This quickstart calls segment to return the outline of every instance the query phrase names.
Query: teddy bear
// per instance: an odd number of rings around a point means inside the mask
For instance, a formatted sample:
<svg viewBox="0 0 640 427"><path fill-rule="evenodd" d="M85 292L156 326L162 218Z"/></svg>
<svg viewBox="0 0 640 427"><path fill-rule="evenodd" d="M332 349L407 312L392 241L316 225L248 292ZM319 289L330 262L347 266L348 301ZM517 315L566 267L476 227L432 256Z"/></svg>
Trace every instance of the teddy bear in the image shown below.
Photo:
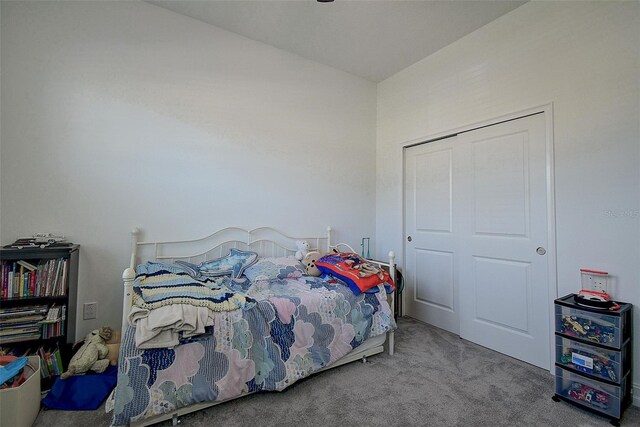
<svg viewBox="0 0 640 427"><path fill-rule="evenodd" d="M72 358L69 364L68 370L61 375L61 379L65 379L72 375L76 375L83 374L91 370L98 373L104 372L109 365L110 361L106 357L109 351L105 343L111 338L113 331L110 327L106 326L99 329L94 330L85 337L84 343Z"/></svg>
<svg viewBox="0 0 640 427"><path fill-rule="evenodd" d="M302 261L309 251L310 249L310 245L308 241L304 240L305 241L299 240L295 242L298 249L295 253L295 258L300 261Z"/></svg>
<svg viewBox="0 0 640 427"><path fill-rule="evenodd" d="M304 258L303 263L306 270L306 274L310 276L314 276L316 277L321 275L323 273L316 267L315 262L323 255L316 251L312 251L308 252Z"/></svg>
<svg viewBox="0 0 640 427"><path fill-rule="evenodd" d="M111 366L116 366L118 362L121 344L121 330L114 330L110 339L105 342L105 346L109 349L106 357L109 361Z"/></svg>

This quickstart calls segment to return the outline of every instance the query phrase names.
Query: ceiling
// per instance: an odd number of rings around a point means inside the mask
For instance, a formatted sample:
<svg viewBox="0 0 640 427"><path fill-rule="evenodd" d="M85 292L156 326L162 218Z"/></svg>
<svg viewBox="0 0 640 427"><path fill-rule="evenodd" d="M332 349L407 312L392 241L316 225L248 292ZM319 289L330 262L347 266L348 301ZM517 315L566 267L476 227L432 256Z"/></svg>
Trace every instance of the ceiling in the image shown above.
<svg viewBox="0 0 640 427"><path fill-rule="evenodd" d="M393 1L336 1L332 3L319 3L313 0L287 1L256 1L234 0L227 1L149 0L152 4L290 52L312 60L353 74L375 82L381 81L525 3L525 1L484 0L478 1L436 1L432 0L414 1L397 0Z"/></svg>

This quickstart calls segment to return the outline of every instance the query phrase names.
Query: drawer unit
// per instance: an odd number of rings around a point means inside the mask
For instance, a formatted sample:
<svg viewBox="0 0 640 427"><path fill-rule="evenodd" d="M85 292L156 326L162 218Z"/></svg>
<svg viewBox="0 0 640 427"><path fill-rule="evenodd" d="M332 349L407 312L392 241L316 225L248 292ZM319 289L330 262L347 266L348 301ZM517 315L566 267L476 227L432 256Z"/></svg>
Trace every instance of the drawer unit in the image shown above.
<svg viewBox="0 0 640 427"><path fill-rule="evenodd" d="M556 356L555 360L556 364L562 367L576 370L589 375L597 379L617 383L622 378L623 374L629 370L631 361L630 354L631 349L628 342L624 345L620 351L586 344L557 335L556 338Z"/></svg>
<svg viewBox="0 0 640 427"><path fill-rule="evenodd" d="M556 306L556 332L588 342L605 345L615 348L619 348L624 339L622 336L620 324L621 318L603 314L587 312L579 309L575 309L562 306Z"/></svg>
<svg viewBox="0 0 640 427"><path fill-rule="evenodd" d="M632 357L632 304L618 302L621 307L617 310L604 310L581 306L574 302L574 293L558 299L554 301L555 313L556 354L555 359L556 386L554 401L564 400L610 418L613 425L619 425L622 414L631 401Z"/></svg>
<svg viewBox="0 0 640 427"><path fill-rule="evenodd" d="M622 379L619 386L607 384L587 378L581 375L570 372L559 367L556 367L556 386L557 394L571 402L605 414L613 418L620 419L623 410L630 402L630 384L628 375Z"/></svg>

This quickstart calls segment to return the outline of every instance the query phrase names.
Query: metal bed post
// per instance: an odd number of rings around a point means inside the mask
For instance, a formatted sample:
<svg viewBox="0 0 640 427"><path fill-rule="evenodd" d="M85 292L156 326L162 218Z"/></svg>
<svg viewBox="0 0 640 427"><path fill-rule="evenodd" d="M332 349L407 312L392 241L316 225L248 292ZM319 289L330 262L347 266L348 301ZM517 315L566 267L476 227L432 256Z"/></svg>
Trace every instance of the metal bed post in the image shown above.
<svg viewBox="0 0 640 427"><path fill-rule="evenodd" d="M122 276L124 284L123 311L122 312L122 322L121 327L122 339L124 339L124 335L126 331L128 323L128 315L131 309L132 301L133 283L135 279L135 271L137 254L138 244L138 239L140 232L139 228L134 228L131 232L132 237L131 258L129 267L125 269Z"/></svg>
<svg viewBox="0 0 640 427"><path fill-rule="evenodd" d="M397 289L396 275L395 262L395 254L392 250L388 253L389 263L389 271L391 275L391 278L396 285L396 291ZM388 354L393 357L394 351L394 331L392 330L388 332ZM395 316L395 291L390 294L391 296L391 301L390 305L392 318L396 317Z"/></svg>

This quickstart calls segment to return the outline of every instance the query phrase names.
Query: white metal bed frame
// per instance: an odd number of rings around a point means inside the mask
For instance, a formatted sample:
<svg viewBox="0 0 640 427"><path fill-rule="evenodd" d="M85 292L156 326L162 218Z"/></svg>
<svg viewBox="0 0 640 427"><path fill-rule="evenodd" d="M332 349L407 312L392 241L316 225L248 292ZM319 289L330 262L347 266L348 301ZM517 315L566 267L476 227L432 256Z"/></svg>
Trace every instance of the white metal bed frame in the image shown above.
<svg viewBox="0 0 640 427"><path fill-rule="evenodd" d="M271 227L262 227L249 230L236 227L228 227L198 239L175 241L139 241L141 232L137 227L131 231L132 239L130 266L123 271L124 291L122 325L123 338L128 324L128 316L132 305L133 285L135 278L135 268L139 259L168 261L183 260L196 263L225 255L230 248L255 251L261 257L287 256L295 254L297 249L295 244L296 240L306 240L315 245L311 250L328 251L341 246L352 247L342 243L332 245L331 237L332 227L327 227L325 236L317 237L290 237ZM319 372L358 360L366 361L368 357L383 352L386 340L388 355L394 355L394 332L389 330L388 334L368 339L360 346L347 355L319 371ZM226 401L200 403L181 408L169 413L152 417L130 424L140 426L154 424L171 418L176 426L179 416L217 405ZM388 254L388 262L369 260L381 267L388 268L392 280L396 282L395 253L391 250ZM388 297L392 315L394 315L394 293ZM245 394L228 400L245 396Z"/></svg>

